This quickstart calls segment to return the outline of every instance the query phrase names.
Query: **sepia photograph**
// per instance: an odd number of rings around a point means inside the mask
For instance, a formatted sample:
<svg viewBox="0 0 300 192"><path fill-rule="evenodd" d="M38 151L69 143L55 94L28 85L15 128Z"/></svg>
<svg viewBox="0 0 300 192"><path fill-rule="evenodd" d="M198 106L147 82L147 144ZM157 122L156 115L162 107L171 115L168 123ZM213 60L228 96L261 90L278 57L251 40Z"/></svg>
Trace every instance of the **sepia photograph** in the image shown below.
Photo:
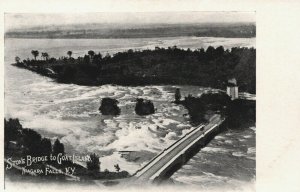
<svg viewBox="0 0 300 192"><path fill-rule="evenodd" d="M4 175L5 190L17 185L65 186L86 188L91 187L106 190L134 188L169 187L185 189L235 191L249 190L255 192L256 176L256 12L228 11L192 11L172 12L162 11L160 12L111 12L61 13L5 13L4 18Z"/></svg>

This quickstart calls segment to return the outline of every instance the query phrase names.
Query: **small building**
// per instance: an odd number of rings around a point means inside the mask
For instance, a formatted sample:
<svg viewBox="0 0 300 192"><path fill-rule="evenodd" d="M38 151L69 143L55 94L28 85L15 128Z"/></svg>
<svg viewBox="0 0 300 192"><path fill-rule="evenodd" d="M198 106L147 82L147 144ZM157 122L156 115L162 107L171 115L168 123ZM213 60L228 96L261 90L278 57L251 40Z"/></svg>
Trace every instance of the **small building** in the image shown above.
<svg viewBox="0 0 300 192"><path fill-rule="evenodd" d="M233 79L228 80L227 87L227 92L226 90L227 95L229 95L230 96L232 100L238 99L239 95L238 90L237 82L235 78L231 78Z"/></svg>

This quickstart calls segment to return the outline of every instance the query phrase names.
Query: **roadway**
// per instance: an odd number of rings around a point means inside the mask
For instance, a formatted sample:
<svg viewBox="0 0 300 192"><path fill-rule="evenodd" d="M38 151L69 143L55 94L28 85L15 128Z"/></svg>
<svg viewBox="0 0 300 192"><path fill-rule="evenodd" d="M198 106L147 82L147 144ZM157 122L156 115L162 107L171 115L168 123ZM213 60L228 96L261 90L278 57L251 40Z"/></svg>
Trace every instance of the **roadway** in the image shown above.
<svg viewBox="0 0 300 192"><path fill-rule="evenodd" d="M134 177L135 177L136 182L143 181L147 181L152 180L178 157L179 155L184 154L184 152L192 146L192 143L195 143L202 136L203 138L205 134L209 132L215 127L219 125L222 120L219 115L215 115L215 116L211 118L210 123L206 125L207 126L202 125L196 128L181 139L175 142L172 146L168 148L162 153L158 155L152 163L148 164L137 172Z"/></svg>

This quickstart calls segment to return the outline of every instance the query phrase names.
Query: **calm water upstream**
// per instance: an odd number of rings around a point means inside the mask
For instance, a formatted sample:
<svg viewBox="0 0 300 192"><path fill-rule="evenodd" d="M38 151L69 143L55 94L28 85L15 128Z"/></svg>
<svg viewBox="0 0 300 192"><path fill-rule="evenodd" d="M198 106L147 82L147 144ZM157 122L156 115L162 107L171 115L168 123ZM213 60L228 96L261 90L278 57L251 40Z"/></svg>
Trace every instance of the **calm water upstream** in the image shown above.
<svg viewBox="0 0 300 192"><path fill-rule="evenodd" d="M229 38L174 37L170 38L118 39L5 39L5 117L19 118L24 126L35 129L44 136L53 139L59 137L64 144L67 153L84 154L95 152L101 156L101 169L115 170L113 165L118 163L122 169L127 170L132 173L163 149L175 141L192 128L189 124L188 117L182 116L188 112L182 107L171 103L175 86L153 86L129 87L108 85L100 86L84 86L64 84L57 84L50 79L9 65L14 62L14 57L18 55L21 59L32 58L31 50L35 49L41 52L48 52L50 56L56 57L65 56L67 51L73 51L73 57L81 56L91 50L104 54L133 49L152 49L156 46L165 47L177 45L177 47L194 49L204 47L221 45L227 48L238 46L255 47L255 39ZM194 157L171 178L181 183L198 186L205 189L218 186L240 189L243 186L248 185L252 186L255 178L255 127L237 131L228 131L219 135L205 148ZM100 105L100 100L104 97L111 97L119 100L121 109L121 115L117 117L109 117L100 115L98 109ZM140 117L134 114L134 105L136 97L142 97L152 100L157 110L155 114L145 117ZM191 86L179 86L183 94L201 95L206 88ZM128 161L118 152L124 150L137 151L135 161Z"/></svg>

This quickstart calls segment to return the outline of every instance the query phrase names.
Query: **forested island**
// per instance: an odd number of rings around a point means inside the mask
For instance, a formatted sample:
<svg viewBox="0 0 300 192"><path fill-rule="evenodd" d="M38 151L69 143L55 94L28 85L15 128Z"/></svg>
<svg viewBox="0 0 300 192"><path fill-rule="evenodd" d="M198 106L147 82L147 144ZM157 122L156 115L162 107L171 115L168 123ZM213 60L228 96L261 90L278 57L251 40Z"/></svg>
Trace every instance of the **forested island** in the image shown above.
<svg viewBox="0 0 300 192"><path fill-rule="evenodd" d="M85 56L76 58L72 58L72 51L68 51L65 57L56 58L50 57L48 53L41 53L42 59L38 59L40 54L38 50L32 50L33 59L22 60L17 56L15 66L30 70L42 75L50 77L61 83L72 83L80 85L94 85L115 84L128 86L147 85L160 85L164 84L173 85L193 85L225 89L226 85L228 79L235 77L239 83L239 90L251 93L256 93L256 48L235 47L226 50L221 46L217 48L210 46L206 49L187 50L174 47L164 48L157 47L153 50L134 50L130 49L124 52L119 52L113 55L107 54L104 56L91 50Z"/></svg>

